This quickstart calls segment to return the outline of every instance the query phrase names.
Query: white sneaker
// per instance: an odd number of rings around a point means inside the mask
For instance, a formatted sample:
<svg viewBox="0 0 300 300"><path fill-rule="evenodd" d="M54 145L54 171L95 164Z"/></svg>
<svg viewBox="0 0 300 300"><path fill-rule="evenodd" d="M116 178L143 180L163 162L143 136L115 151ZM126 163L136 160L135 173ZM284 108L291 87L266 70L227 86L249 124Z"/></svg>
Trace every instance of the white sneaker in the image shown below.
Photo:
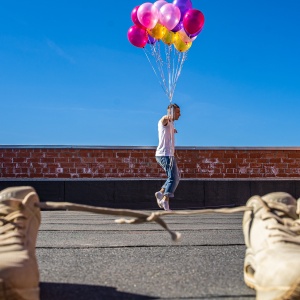
<svg viewBox="0 0 300 300"><path fill-rule="evenodd" d="M155 198L156 196L157 203L160 208L164 208L163 207L160 202L163 198L163 196L162 192L159 191L155 193Z"/></svg>
<svg viewBox="0 0 300 300"><path fill-rule="evenodd" d="M169 207L169 201L165 200L161 200L160 202L161 208L162 208L166 211L171 211Z"/></svg>

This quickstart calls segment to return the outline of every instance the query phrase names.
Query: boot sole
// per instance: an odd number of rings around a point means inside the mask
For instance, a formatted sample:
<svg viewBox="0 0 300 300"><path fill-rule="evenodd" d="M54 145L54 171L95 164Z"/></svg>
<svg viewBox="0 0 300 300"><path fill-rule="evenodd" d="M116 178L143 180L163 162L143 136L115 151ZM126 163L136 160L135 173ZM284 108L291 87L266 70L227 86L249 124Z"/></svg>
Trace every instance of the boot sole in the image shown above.
<svg viewBox="0 0 300 300"><path fill-rule="evenodd" d="M284 294L272 300L299 300L300 298L300 277ZM244 280L247 286L252 289L256 290L257 294L257 300L262 299L269 299L268 294L271 291L266 291L266 288L256 285L254 281L253 280L248 278L247 275L244 275ZM279 290L277 291L282 291L280 290Z"/></svg>
<svg viewBox="0 0 300 300"><path fill-rule="evenodd" d="M253 262L254 258L253 257L251 248L247 248L245 258L244 265L244 280L246 285L252 289L256 290L257 294L257 300L261 299L282 300L299 300L300 298L300 277L290 288L282 289L278 288L277 291L282 294L282 295L276 298L270 298L270 294L271 290L273 292L277 290L266 287L263 287L256 284L254 277L255 272L251 266Z"/></svg>
<svg viewBox="0 0 300 300"><path fill-rule="evenodd" d="M298 280L285 295L284 298L281 299L285 300L295 300L300 299L300 277Z"/></svg>
<svg viewBox="0 0 300 300"><path fill-rule="evenodd" d="M0 278L0 299L3 300L39 300L40 289L39 288L25 289L14 289L7 285L4 280Z"/></svg>

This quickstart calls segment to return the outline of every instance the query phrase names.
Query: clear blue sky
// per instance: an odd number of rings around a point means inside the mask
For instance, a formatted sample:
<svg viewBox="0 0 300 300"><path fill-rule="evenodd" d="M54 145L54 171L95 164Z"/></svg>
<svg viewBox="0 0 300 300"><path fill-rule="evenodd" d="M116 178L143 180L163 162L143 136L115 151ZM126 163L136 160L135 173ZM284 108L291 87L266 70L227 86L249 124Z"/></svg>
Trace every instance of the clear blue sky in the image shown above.
<svg viewBox="0 0 300 300"><path fill-rule="evenodd" d="M50 145L155 146L157 142L157 121L164 113L169 102L157 80L142 50L131 45L127 39L127 31L132 24L130 13L134 7L143 3L138 1L60 0L42 1L38 0L24 1L1 1L0 18L0 96L1 110L0 127L1 145ZM252 1L230 0L193 0L193 7L202 11L206 18L205 27L190 49L175 91L174 102L181 106L182 115L176 126L178 130L177 146L299 146L300 112L300 0L256 0Z"/></svg>

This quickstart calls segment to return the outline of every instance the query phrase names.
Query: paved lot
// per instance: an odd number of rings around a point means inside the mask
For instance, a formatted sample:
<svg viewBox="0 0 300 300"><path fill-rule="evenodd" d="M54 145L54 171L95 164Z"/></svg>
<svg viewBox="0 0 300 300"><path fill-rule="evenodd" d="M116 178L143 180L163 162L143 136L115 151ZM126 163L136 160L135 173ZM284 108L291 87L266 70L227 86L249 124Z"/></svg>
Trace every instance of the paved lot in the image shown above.
<svg viewBox="0 0 300 300"><path fill-rule="evenodd" d="M172 229L182 233L182 240L178 243L172 242L169 234L156 224L142 224L138 225L118 224L114 223L115 217L76 212L61 211L57 212L43 211L42 216L42 221L37 244L37 253L41 277L41 300L98 299L255 299L255 292L244 285L242 272L245 249L241 224L242 220L242 213L229 215L211 214L184 217L180 216L167 216L163 218Z"/></svg>

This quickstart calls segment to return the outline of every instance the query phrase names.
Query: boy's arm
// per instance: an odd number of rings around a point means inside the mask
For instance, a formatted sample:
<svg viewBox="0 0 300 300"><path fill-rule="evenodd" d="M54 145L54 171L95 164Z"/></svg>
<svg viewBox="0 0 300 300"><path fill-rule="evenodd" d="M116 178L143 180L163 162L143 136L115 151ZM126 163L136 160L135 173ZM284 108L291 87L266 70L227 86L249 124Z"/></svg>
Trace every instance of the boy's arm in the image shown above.
<svg viewBox="0 0 300 300"><path fill-rule="evenodd" d="M163 116L160 120L160 122L164 125L162 126L166 126L170 120L171 116L167 115Z"/></svg>

